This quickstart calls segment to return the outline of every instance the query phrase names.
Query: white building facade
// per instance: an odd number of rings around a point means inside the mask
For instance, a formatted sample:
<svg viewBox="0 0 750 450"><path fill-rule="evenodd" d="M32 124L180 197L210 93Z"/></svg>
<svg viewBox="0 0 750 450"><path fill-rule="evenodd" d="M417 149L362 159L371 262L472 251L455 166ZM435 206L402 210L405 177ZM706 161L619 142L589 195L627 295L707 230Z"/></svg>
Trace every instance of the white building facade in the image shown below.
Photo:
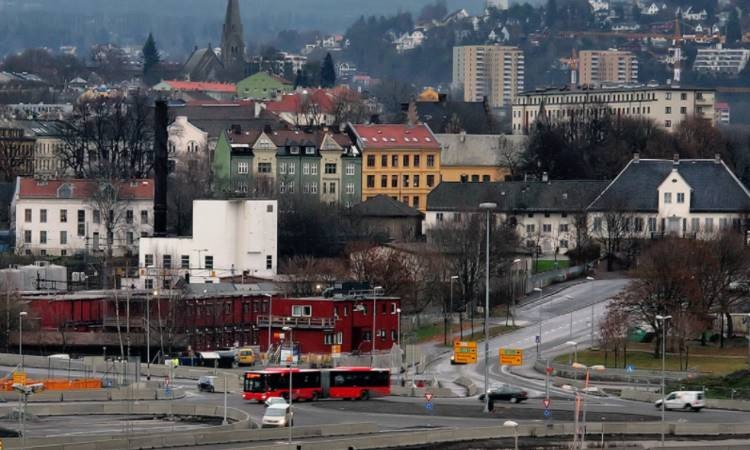
<svg viewBox="0 0 750 450"><path fill-rule="evenodd" d="M71 256L77 254L102 254L111 248L113 257L132 254L137 251L140 238L153 234L153 209L154 187L152 180L141 180L125 181L114 187L118 201L96 201L94 192L103 187L91 180L37 180L30 178L18 178L11 208L11 222L16 238L16 254L50 256ZM101 210L105 203L112 208L108 211Z"/></svg>
<svg viewBox="0 0 750 450"><path fill-rule="evenodd" d="M234 276L273 277L277 272L277 229L278 203L273 200L196 200L193 204L193 237L156 237L141 239L139 247L139 283L141 288L170 288L181 278L190 283L218 283L221 278Z"/></svg>
<svg viewBox="0 0 750 450"><path fill-rule="evenodd" d="M694 61L693 71L712 74L719 74L738 75L746 66L750 57L750 49L746 49L740 48L736 49L722 48L701 48L697 50L697 54Z"/></svg>
<svg viewBox="0 0 750 450"><path fill-rule="evenodd" d="M177 116L174 121L168 128L168 151L170 163L174 165L192 158L204 157L208 159L208 133L202 130L189 122L188 117L184 116Z"/></svg>

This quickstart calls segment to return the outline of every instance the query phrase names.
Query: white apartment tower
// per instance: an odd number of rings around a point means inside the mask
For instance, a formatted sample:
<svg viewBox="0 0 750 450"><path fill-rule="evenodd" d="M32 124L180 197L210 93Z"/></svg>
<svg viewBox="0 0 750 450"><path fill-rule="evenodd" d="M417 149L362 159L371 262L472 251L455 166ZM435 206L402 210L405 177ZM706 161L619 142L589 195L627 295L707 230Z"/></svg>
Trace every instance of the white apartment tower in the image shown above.
<svg viewBox="0 0 750 450"><path fill-rule="evenodd" d="M516 96L524 90L524 53L517 47L486 45L453 47L453 86L455 90L463 92L463 100L469 102L481 102L486 98L490 106L494 108L500 108L510 104Z"/></svg>

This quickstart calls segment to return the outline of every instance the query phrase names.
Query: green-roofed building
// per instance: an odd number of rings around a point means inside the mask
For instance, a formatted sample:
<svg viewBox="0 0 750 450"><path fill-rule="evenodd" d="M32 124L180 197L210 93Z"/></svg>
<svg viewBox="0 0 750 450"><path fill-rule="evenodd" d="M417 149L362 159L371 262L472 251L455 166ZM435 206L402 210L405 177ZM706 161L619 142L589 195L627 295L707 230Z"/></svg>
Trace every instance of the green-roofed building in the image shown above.
<svg viewBox="0 0 750 450"><path fill-rule="evenodd" d="M239 98L248 99L272 99L284 93L292 92L293 88L293 84L289 81L276 75L265 72L259 72L244 79L237 83L237 94Z"/></svg>

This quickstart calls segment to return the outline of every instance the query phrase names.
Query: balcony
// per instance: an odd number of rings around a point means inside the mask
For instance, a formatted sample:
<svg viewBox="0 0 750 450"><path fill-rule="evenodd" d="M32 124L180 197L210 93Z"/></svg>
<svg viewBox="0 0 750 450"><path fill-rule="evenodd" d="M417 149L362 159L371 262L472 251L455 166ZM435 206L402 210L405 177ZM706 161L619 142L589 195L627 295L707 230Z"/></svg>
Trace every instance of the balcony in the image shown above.
<svg viewBox="0 0 750 450"><path fill-rule="evenodd" d="M280 316L271 316L271 328L279 328L287 326L302 329L333 329L335 325L335 318L294 317ZM257 326L260 328L269 327L269 319L267 315L260 315L257 319Z"/></svg>

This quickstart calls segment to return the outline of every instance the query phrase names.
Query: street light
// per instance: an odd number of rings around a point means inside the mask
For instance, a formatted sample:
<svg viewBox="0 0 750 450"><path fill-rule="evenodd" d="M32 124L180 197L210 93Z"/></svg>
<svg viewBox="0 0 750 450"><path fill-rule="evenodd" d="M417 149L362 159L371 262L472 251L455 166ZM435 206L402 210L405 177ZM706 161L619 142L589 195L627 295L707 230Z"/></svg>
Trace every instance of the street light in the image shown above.
<svg viewBox="0 0 750 450"><path fill-rule="evenodd" d="M449 310L447 314L445 320L445 333L444 344L448 344L447 340L448 330L448 323L450 323L452 331L453 317L453 284L454 280L458 280L460 278L456 275L450 276L450 297ZM450 320L447 318L450 317Z"/></svg>
<svg viewBox="0 0 750 450"><path fill-rule="evenodd" d="M672 315L658 315L655 317L657 322L661 322L662 335L661 344L662 363L661 386L662 395L661 404L661 446L663 447L665 443L665 433L664 429L665 421L665 395L666 397L665 388L665 351L666 329L666 321L672 319Z"/></svg>
<svg viewBox="0 0 750 450"><path fill-rule="evenodd" d="M574 426L575 432L573 448L584 448L586 424L586 405L580 393L580 388L576 393L575 428ZM576 362L571 365L571 367L577 370L581 369L585 369L585 381L583 391L586 392L589 386L590 374L590 370L603 371L606 369L604 365L597 365L587 366L580 363ZM579 413L581 409L581 405L583 405L583 414L582 427L579 428ZM581 436L580 443L578 440L579 432Z"/></svg>
<svg viewBox="0 0 750 450"><path fill-rule="evenodd" d="M536 346L537 360L541 360L540 353L540 347L542 336L543 309L543 305L542 305L540 301L539 314L538 334L536 340ZM541 287L536 287L532 290L539 293L539 297L541 302L542 298L542 292L543 292Z"/></svg>
<svg viewBox="0 0 750 450"><path fill-rule="evenodd" d="M266 364L270 366L270 357L271 347L272 339L271 341L272 329L272 303L273 295L265 293L263 295L269 298L268 317L268 338L267 357Z"/></svg>
<svg viewBox="0 0 750 450"><path fill-rule="evenodd" d="M147 300L146 311L146 337L147 343L146 347L147 357L147 379L149 382L151 378L150 365L151 360L150 355L150 303L151 297L147 295L146 300ZM158 295L158 291L154 290L151 296L156 297Z"/></svg>
<svg viewBox="0 0 750 450"><path fill-rule="evenodd" d="M514 432L514 450L518 450L518 423L514 421L508 420L503 423L504 428L505 427L512 428Z"/></svg>
<svg viewBox="0 0 750 450"><path fill-rule="evenodd" d="M374 365L374 356L376 341L376 327L377 305L376 303L377 299L377 295L378 291L383 289L382 286L375 286L373 289L373 307L372 311L373 317L373 324L371 336L371 367L375 366Z"/></svg>
<svg viewBox="0 0 750 450"><path fill-rule="evenodd" d="M480 203L479 208L486 211L486 231L485 286L485 307L484 334L485 344L484 385L485 399L484 412L489 413L489 395L487 394L489 386L488 384L489 372L489 337L488 333L489 311L489 293L490 265L489 261L490 243L490 221L491 211L497 208L497 204L490 202Z"/></svg>
<svg viewBox="0 0 750 450"><path fill-rule="evenodd" d="M574 348L574 354L575 356L571 362L570 358L570 354L569 357L569 364L576 363L578 363L577 358L577 351L578 343L575 341L568 341L564 344L566 345L575 347Z"/></svg>
<svg viewBox="0 0 750 450"><path fill-rule="evenodd" d="M289 333L290 355L288 360L289 362L288 368L289 370L289 385L288 402L290 414L289 431L288 439L288 443L291 447L292 441L293 414L292 407L293 399L292 368L294 360L293 328L289 326L284 326L282 330Z"/></svg>
<svg viewBox="0 0 750 450"><path fill-rule="evenodd" d="M514 265L522 261L522 260L517 258L513 260L510 267L511 289L511 309L510 313L512 320L512 325L515 326L515 311L516 307L515 284L515 278L513 268ZM508 325L506 317L506 326Z"/></svg>
<svg viewBox="0 0 750 450"><path fill-rule="evenodd" d="M24 311L20 311L22 312L19 312L19 355L21 359L21 371L25 370L24 369L24 359L22 347L22 328L23 318L27 316L29 314L28 313Z"/></svg>
<svg viewBox="0 0 750 450"><path fill-rule="evenodd" d="M594 336L594 314L595 304L591 304L591 320L590 333L591 347L593 348L595 347ZM595 281L595 278L587 275L586 280L591 281Z"/></svg>

